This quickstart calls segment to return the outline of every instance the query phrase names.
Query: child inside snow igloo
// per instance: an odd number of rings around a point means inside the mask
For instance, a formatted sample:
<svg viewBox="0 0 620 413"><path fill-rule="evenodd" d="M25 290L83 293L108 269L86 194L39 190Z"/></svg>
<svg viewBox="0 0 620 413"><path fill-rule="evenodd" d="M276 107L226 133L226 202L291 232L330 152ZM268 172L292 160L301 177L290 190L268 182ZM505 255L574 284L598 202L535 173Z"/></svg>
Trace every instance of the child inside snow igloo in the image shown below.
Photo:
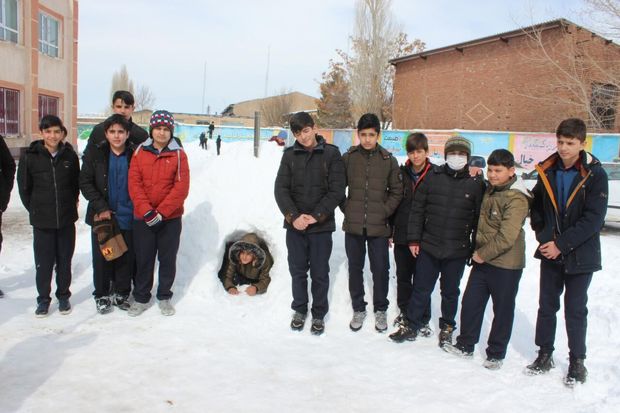
<svg viewBox="0 0 620 413"><path fill-rule="evenodd" d="M232 295L237 295L241 293L237 287L241 285L250 285L244 290L248 295L253 296L257 294L265 293L271 281L270 270L273 265L273 258L265 240L260 237L254 232L244 233L238 237L234 237L226 243L224 256L222 265L218 274L221 281L226 291Z"/></svg>

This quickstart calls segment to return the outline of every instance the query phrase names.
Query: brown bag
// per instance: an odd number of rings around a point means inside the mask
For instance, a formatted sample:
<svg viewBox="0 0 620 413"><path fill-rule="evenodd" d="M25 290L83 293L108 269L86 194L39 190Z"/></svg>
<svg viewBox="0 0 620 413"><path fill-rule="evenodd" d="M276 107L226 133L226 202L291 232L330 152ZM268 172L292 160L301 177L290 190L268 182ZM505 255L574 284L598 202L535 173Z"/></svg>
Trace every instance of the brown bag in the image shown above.
<svg viewBox="0 0 620 413"><path fill-rule="evenodd" d="M106 220L96 221L93 226L93 232L96 234L100 250L105 260L110 261L114 260L122 256L128 249L126 243L115 219L113 218L110 220Z"/></svg>

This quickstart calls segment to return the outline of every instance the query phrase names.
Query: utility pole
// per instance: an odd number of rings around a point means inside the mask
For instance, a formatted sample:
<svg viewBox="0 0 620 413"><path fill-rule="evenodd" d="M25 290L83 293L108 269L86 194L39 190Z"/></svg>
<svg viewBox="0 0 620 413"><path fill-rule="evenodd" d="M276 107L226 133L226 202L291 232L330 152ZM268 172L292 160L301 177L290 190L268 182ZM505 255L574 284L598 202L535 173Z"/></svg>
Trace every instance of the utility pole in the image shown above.
<svg viewBox="0 0 620 413"><path fill-rule="evenodd" d="M267 62L266 73L265 80L265 84L264 97L267 97L268 93L268 82L269 78L270 60L270 45L268 45Z"/></svg>
<svg viewBox="0 0 620 413"><path fill-rule="evenodd" d="M205 104L206 84L206 70L207 64L205 59L204 65L203 76L203 89L202 98L201 113L204 113L205 109Z"/></svg>

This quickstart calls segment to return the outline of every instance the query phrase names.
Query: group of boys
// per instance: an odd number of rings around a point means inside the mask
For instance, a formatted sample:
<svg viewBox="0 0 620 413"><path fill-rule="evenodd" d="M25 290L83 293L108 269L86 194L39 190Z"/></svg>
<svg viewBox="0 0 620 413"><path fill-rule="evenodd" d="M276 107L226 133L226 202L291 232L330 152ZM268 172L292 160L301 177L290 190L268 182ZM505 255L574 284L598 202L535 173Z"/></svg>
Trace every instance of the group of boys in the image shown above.
<svg viewBox="0 0 620 413"><path fill-rule="evenodd" d="M157 297L162 315L173 315L175 310L170 301L176 272L176 257L180 240L183 205L189 190L189 165L179 140L173 137L174 119L170 113L162 110L154 112L150 120L149 133L131 121L135 100L129 91L116 91L112 98L113 115L94 127L83 155L81 170L78 157L71 144L65 141L67 131L59 117L52 115L44 115L38 124L43 139L33 141L20 158L17 175L20 198L28 212L33 231L33 246L36 270L37 304L35 315L42 318L48 315L51 301L51 285L54 267L56 272L56 294L60 314L68 314L72 310L70 302L71 264L76 239L75 224L78 218L77 204L80 190L88 202L85 222L92 227L92 261L95 305L100 314L110 313L115 306L133 316L138 316L148 308L153 285L155 258L159 260L159 278ZM110 253L107 241L114 236L121 236L124 252L118 257Z"/></svg>
<svg viewBox="0 0 620 413"><path fill-rule="evenodd" d="M489 335L484 367L495 371L501 367L511 335L518 286L525 264L525 235L523 227L528 214L539 245L535 257L541 259L539 307L536 326L536 344L539 348L538 358L525 369L527 374L547 373L552 367L557 314L562 293L565 288L565 314L570 360L565 384L584 383L588 374L583 362L586 356L587 291L593 272L601 269L600 237L607 206L607 177L599 161L585 150L586 126L582 120L573 118L562 121L556 131L558 151L536 166L540 176L531 193L516 174L516 164L512 153L504 149L493 150L488 159L488 184L481 174L470 173L471 142L460 136L449 137L444 146L445 164L433 165L428 158L428 139L421 133L410 134L406 140L407 162L399 168L396 159L378 143L381 131L380 121L375 114L363 114L357 125L358 145L352 147L343 155L320 135L310 115L301 112L292 116L289 126L297 141L284 151L275 182L275 199L283 215L293 295L291 329L303 331L309 305L308 270L311 278L312 306L311 334L321 335L325 328L324 319L328 311L329 261L335 224L334 211L339 205L344 213L343 227L349 271L349 289L353 310L350 329L359 332L366 317L363 271L367 247L372 276L375 329L381 333L387 330L389 247L393 242L397 281L397 302L400 312L394 323L399 328L388 337L395 342L411 341L432 335L430 324L431 294L439 278L441 294L441 316L439 320L439 346L448 353L470 358L479 339L485 308L490 297L493 302L494 317ZM472 268L462 300L461 332L453 344L461 278L468 263Z"/></svg>

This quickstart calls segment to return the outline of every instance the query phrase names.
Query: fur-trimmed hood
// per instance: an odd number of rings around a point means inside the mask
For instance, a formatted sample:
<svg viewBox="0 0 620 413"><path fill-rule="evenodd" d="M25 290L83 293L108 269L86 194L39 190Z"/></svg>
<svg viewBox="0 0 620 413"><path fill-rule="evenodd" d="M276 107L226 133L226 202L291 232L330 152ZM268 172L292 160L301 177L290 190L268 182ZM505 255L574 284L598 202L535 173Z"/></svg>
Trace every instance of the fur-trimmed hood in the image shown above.
<svg viewBox="0 0 620 413"><path fill-rule="evenodd" d="M261 239L254 233L246 233L240 240L235 242L231 247L229 251L229 259L235 264L239 265L239 253L244 250L252 253L256 258L253 263L254 268L260 268L264 265L266 258L266 253L260 246Z"/></svg>

